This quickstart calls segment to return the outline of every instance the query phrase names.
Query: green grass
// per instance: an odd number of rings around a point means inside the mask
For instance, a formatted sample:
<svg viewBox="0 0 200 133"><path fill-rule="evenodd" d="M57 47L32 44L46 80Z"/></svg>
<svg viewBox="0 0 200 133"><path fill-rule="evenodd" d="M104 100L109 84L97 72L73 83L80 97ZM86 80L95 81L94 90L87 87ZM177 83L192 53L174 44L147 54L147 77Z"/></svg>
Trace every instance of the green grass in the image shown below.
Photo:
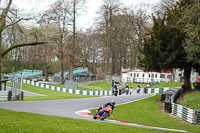
<svg viewBox="0 0 200 133"><path fill-rule="evenodd" d="M3 133L162 133L169 133L171 132L141 128L140 128L128 126L118 125L106 123L99 122L95 122L83 120L79 120L67 118L52 116L43 115L30 113L19 112L11 111L0 109L0 132Z"/></svg>
<svg viewBox="0 0 200 133"><path fill-rule="evenodd" d="M135 88L139 85L136 83L126 83L125 86L126 84L130 87L133 87L133 89L137 89ZM144 88L148 85L145 84L139 84L141 88Z"/></svg>
<svg viewBox="0 0 200 133"><path fill-rule="evenodd" d="M22 90L23 90L36 93L44 95L47 95L45 96L41 96L29 97L25 97L25 99L23 100L28 101L43 100L49 100L64 99L69 99L80 98L95 97L93 96L79 95L67 93L54 91L52 90L47 89L35 86L34 86L27 84L23 83L22 88L23 86ZM12 84L10 83L6 84L9 86Z"/></svg>
<svg viewBox="0 0 200 133"><path fill-rule="evenodd" d="M166 114L160 111L159 101L160 99L160 95L156 95L156 96L150 98L135 102L123 105L117 106L113 112L114 119L116 120L133 123L151 126L161 127L168 128L183 130L191 131L192 132L196 132L200 133L200 126L198 126L190 124L186 124L177 120L174 119L176 118L171 117L170 114ZM95 111L96 110L92 110L93 114Z"/></svg>
<svg viewBox="0 0 200 133"><path fill-rule="evenodd" d="M112 85L113 84L105 81L101 81L99 82L93 82L88 84L88 86L100 87L106 89L110 90ZM138 84L134 83L126 83L125 86L126 84L130 87L133 87L133 89L137 89L136 88ZM147 87L146 86L146 84L139 84L141 88ZM120 84L123 85L123 83Z"/></svg>
<svg viewBox="0 0 200 133"><path fill-rule="evenodd" d="M81 90L95 91L102 90L106 90L110 91L111 89L112 83L104 81L96 81L94 82L80 83L78 84L78 88L76 89ZM132 83L126 83L125 86L126 84L130 87L133 87L133 89L137 89L136 88L138 84ZM51 84L54 86L65 88L65 85L63 84ZM143 88L146 87L146 84L141 84L139 85Z"/></svg>
<svg viewBox="0 0 200 133"><path fill-rule="evenodd" d="M77 90L81 90L92 91L97 91L101 89L92 89L80 87L78 86ZM65 88L65 85L63 84L50 84L53 86L64 88Z"/></svg>
<svg viewBox="0 0 200 133"><path fill-rule="evenodd" d="M65 88L65 84L48 84L50 85L58 87Z"/></svg>
<svg viewBox="0 0 200 133"><path fill-rule="evenodd" d="M150 87L153 88L158 88L171 87L183 87L181 86L185 83L181 82L162 82L158 84L155 84L157 85Z"/></svg>
<svg viewBox="0 0 200 133"><path fill-rule="evenodd" d="M95 81L97 82L92 82L88 83L88 86L92 86L99 87L106 89L110 88L108 89L110 89L112 85L112 83L104 81Z"/></svg>
<svg viewBox="0 0 200 133"><path fill-rule="evenodd" d="M185 93L183 100L183 101L180 102L182 103L179 103L190 108L200 110L200 92L191 92L186 94Z"/></svg>
<svg viewBox="0 0 200 133"><path fill-rule="evenodd" d="M183 87L181 86L185 84L182 82L162 82L158 84L155 84L157 85L150 87L153 88L158 88L171 87ZM191 87L194 89L193 83L191 83Z"/></svg>

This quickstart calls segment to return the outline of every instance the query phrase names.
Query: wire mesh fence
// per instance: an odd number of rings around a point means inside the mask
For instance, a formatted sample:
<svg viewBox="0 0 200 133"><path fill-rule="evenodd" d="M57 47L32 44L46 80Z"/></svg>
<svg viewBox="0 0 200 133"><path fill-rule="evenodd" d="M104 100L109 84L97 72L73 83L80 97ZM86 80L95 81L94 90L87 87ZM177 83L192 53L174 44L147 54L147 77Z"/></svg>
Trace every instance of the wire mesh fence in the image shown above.
<svg viewBox="0 0 200 133"><path fill-rule="evenodd" d="M106 75L106 81L108 82L112 82L113 79L115 82L122 82L122 80L121 76L116 76Z"/></svg>
<svg viewBox="0 0 200 133"><path fill-rule="evenodd" d="M22 86L23 78L23 74L18 76L14 75L12 76L11 79L11 88L9 89L10 93L12 96L10 96L12 100L22 100L22 95L21 97L22 91Z"/></svg>
<svg viewBox="0 0 200 133"><path fill-rule="evenodd" d="M66 80L65 85L66 89L77 89L78 87L78 83L74 81Z"/></svg>

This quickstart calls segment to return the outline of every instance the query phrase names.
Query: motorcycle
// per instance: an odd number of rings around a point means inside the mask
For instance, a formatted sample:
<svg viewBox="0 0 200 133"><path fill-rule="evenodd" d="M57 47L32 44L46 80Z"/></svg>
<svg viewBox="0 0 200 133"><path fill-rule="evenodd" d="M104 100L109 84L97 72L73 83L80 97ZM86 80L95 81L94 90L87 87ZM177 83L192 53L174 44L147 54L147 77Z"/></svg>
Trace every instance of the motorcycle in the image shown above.
<svg viewBox="0 0 200 133"><path fill-rule="evenodd" d="M119 91L115 91L113 92L114 96L117 96L118 92Z"/></svg>
<svg viewBox="0 0 200 133"><path fill-rule="evenodd" d="M103 120L107 117L110 116L111 112L112 114L112 110L111 106L108 105L107 107L103 107L102 109L96 111L96 113L93 117L93 119L97 119L97 118L101 120ZM101 112L103 112L101 116L97 115Z"/></svg>
<svg viewBox="0 0 200 133"><path fill-rule="evenodd" d="M115 88L114 86L113 91L114 96L117 96L118 95L118 91L116 87Z"/></svg>

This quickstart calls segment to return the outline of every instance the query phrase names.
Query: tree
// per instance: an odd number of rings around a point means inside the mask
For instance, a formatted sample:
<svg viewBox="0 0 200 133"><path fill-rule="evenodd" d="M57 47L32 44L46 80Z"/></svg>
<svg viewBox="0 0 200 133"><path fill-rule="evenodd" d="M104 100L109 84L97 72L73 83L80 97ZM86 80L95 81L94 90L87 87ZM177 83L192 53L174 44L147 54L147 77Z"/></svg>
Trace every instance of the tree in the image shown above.
<svg viewBox="0 0 200 133"><path fill-rule="evenodd" d="M56 51L56 56L58 59L60 63L60 80L63 85L64 83L64 59L66 55L67 48L69 44L68 38L69 34L69 29L68 31L67 26L69 23L69 18L68 13L70 9L69 2L70 1L58 0L51 6L52 7L48 10L42 15L40 20L42 24L50 27L48 28L52 27L51 30L53 30L49 36L48 35L48 39L52 40L54 42Z"/></svg>
<svg viewBox="0 0 200 133"><path fill-rule="evenodd" d="M81 11L85 3L85 0L71 0L71 9L72 9L70 13L72 15L70 15L72 20L73 30L72 34L73 34L72 44L70 46L70 50L72 51L70 55L69 56L70 65L69 70L69 80L72 81L73 81L73 70L75 65L76 49L76 24L77 20L78 12Z"/></svg>
<svg viewBox="0 0 200 133"><path fill-rule="evenodd" d="M199 22L200 14L200 3L194 3L194 4L188 7L184 12L184 16L182 22L185 25L183 29L186 34L186 40L184 46L185 50L187 54L186 58L188 62L192 62L194 68L199 72L200 72L200 67L199 69L200 61L200 54L199 56L200 50L200 20Z"/></svg>
<svg viewBox="0 0 200 133"><path fill-rule="evenodd" d="M9 27L13 25L17 24L21 21L24 20L28 20L26 19L25 19L17 17L17 19L12 20L12 18L8 17L10 6L11 8L12 0L9 0L6 6L2 9L1 13L0 22L0 81L2 76L1 74L2 72L2 58L12 50L16 48L27 46L32 46L46 43L44 42L35 42L25 43L14 45L13 45L9 47L4 50L2 49L4 44L3 43L2 35L4 30ZM3 1L0 1L0 3L1 2ZM8 21L6 20L9 19ZM0 4L1 6L1 3Z"/></svg>
<svg viewBox="0 0 200 133"><path fill-rule="evenodd" d="M121 73L121 69L124 68L132 68L138 66L139 63L136 63L138 58L142 55L140 51L141 48L143 48L143 37L145 33L145 29L148 25L147 18L145 11L139 10L134 11L128 8L122 8L118 5L120 5L119 1L118 1L112 0L114 1L105 1L101 8L101 20L98 26L98 31L102 36L99 41L103 42L103 47L102 45L104 55L102 59L104 60L105 67L104 68L106 74L111 73L111 75L116 75L114 74L120 75Z"/></svg>
<svg viewBox="0 0 200 133"><path fill-rule="evenodd" d="M144 46L143 53L145 57L142 61L143 67L148 71L158 71L171 70L174 68L179 68L184 70L184 83L187 90L187 91L191 91L191 84L190 80L191 70L194 66L191 61L186 60L187 54L184 48L184 46L186 39L186 34L183 30L184 25L185 26L182 22L183 17L183 13L186 9L186 8L192 4L192 2L187 0L181 0L178 2L172 7L167 10L163 16L163 14L161 15L153 16L153 26L145 40Z"/></svg>
<svg viewBox="0 0 200 133"><path fill-rule="evenodd" d="M119 0L104 0L100 11L103 18L102 29L104 37L105 43L105 61L105 71L106 75L107 75L109 71L110 57L112 60L112 68L116 67L115 66L115 62L114 64L115 58L114 49L112 49L114 37L115 34L113 26L113 17L118 11L120 6ZM115 69L112 69L111 75L112 73L112 76L115 72Z"/></svg>
<svg viewBox="0 0 200 133"><path fill-rule="evenodd" d="M24 61L20 61L25 64L25 66L29 69L36 69L43 70L43 75L45 76L45 80L48 81L48 75L51 62L55 57L55 44L54 46L51 39L54 34L55 28L54 28L50 25L46 25L45 22L38 21L39 26L35 27L32 28L27 31L26 32L27 36L35 36L40 40L48 40L48 43L44 44L45 45L39 46L29 47L23 54L24 58L23 56ZM33 38L29 38L29 40L35 39Z"/></svg>

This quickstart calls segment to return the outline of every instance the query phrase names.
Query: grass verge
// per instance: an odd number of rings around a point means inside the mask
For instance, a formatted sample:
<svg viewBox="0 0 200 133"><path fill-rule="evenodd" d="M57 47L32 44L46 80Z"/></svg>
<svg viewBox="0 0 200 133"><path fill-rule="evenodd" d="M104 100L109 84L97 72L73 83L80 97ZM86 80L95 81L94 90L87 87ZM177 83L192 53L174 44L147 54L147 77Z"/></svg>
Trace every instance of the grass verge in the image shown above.
<svg viewBox="0 0 200 133"><path fill-rule="evenodd" d="M156 96L146 99L139 101L133 102L128 104L117 106L116 107L113 113L114 119L120 121L132 123L145 125L152 126L168 128L174 129L185 130L193 132L200 133L200 126L189 124L184 123L178 120L177 120L168 114L166 114L160 111L160 105L159 101L160 99L160 95L156 95ZM93 115L95 111L96 110L92 110Z"/></svg>
<svg viewBox="0 0 200 133"><path fill-rule="evenodd" d="M78 86L77 90L81 90L90 91L97 91L101 89L93 89L80 87ZM63 84L50 84L53 86L64 88L65 88L65 85ZM103 89L102 88L102 90L103 90Z"/></svg>
<svg viewBox="0 0 200 133"><path fill-rule="evenodd" d="M200 110L200 92L191 92L186 94L185 94L182 101L181 100L180 104L188 107L193 109Z"/></svg>
<svg viewBox="0 0 200 133"><path fill-rule="evenodd" d="M37 114L29 113L19 112L4 110L0 109L0 132L3 133L101 133L105 132L114 133L161 133L169 133L171 132L156 130L141 128L127 126L119 125L112 124L99 122L95 122L83 120L79 120L67 118L51 116Z"/></svg>
<svg viewBox="0 0 200 133"><path fill-rule="evenodd" d="M40 94L45 95L47 96L39 96L29 97L25 97L25 99L23 100L28 101L43 100L52 100L63 99L67 99L82 98L95 97L95 96L79 95L67 93L54 91L52 90L47 89L35 86L34 86L27 84L23 83L22 88L23 86L22 90L23 90L31 92ZM12 84L10 83L6 84L9 86Z"/></svg>
<svg viewBox="0 0 200 133"><path fill-rule="evenodd" d="M181 86L185 84L182 82L162 82L158 84L155 84L157 85L150 87L153 88L158 88L171 87L183 87ZM191 83L191 87L194 89L193 83Z"/></svg>
<svg viewBox="0 0 200 133"><path fill-rule="evenodd" d="M78 88L76 89L81 90L93 91L97 91L102 90L100 91L106 90L110 91L111 89L112 84L110 82L102 81L94 81L96 82L81 83L78 84ZM137 89L136 88L138 84L134 83L126 83L129 87L133 87L133 89ZM65 85L63 84L51 84L54 86L65 88ZM146 86L146 84L140 84L141 88L147 87Z"/></svg>
<svg viewBox="0 0 200 133"><path fill-rule="evenodd" d="M153 88L158 88L171 87L180 87L185 83L181 82L161 82L161 83L154 85L156 86L150 87Z"/></svg>

